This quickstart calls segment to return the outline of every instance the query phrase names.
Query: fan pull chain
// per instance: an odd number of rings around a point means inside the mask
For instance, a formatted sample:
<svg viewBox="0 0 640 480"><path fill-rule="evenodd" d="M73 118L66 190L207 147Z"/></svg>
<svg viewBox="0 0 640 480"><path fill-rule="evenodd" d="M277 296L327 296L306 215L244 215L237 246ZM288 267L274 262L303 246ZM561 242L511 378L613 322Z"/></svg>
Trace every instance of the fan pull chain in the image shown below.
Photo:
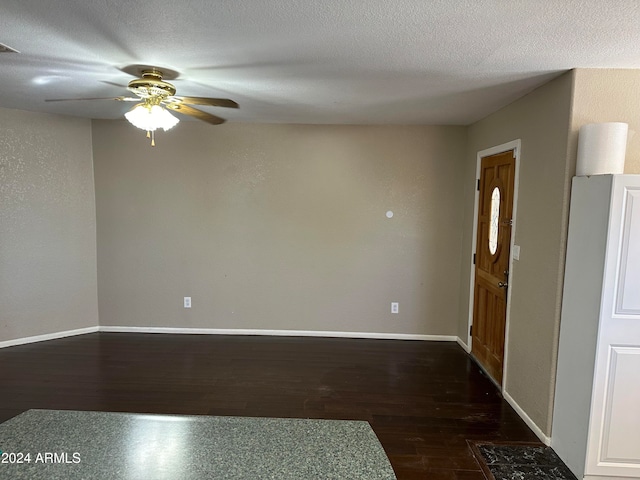
<svg viewBox="0 0 640 480"><path fill-rule="evenodd" d="M154 131L147 131L147 133L146 137L151 139L151 146L155 146L155 138Z"/></svg>

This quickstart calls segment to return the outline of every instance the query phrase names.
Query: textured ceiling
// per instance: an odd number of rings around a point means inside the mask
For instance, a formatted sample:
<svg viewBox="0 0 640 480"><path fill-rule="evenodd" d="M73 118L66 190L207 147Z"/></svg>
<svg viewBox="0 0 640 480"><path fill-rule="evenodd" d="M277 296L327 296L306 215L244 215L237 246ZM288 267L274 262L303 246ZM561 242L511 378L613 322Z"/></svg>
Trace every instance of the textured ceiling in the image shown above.
<svg viewBox="0 0 640 480"><path fill-rule="evenodd" d="M636 0L187 0L178 3L165 0L53 0L2 0L0 6L0 41L21 53L0 53L0 106L97 118L117 118L132 105L108 100L44 102L53 98L120 96L127 93L123 87L134 77L125 72L133 65L151 65L176 71L178 76L173 82L181 95L231 98L241 104L238 111L204 106L203 109L234 121L306 123L409 124L469 124L485 116L570 68L640 68L640 2Z"/></svg>

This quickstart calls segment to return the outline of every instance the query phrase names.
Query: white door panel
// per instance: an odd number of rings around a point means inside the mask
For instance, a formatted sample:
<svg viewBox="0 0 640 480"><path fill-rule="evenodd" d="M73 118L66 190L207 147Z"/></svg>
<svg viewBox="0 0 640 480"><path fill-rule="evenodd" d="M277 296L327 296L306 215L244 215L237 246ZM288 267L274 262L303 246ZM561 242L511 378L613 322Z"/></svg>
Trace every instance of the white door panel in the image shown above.
<svg viewBox="0 0 640 480"><path fill-rule="evenodd" d="M640 185L624 185L625 178L615 176L614 181L605 266L591 410L591 424L588 438L585 477L592 475L640 479Z"/></svg>

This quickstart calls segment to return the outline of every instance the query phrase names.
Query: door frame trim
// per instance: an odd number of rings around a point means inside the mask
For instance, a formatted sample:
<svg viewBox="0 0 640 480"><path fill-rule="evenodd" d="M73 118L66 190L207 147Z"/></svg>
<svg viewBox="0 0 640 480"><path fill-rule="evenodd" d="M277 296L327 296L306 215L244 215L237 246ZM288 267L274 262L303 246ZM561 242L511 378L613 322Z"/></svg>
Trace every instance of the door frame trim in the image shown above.
<svg viewBox="0 0 640 480"><path fill-rule="evenodd" d="M476 170L474 180L474 204L471 253L471 259L476 252L479 202L479 192L475 186L480 176L482 158L488 156L514 150L515 163L512 219L513 219L510 242L509 275L509 287L507 291L507 302L505 326L503 372L501 391L505 392L508 379L508 356L509 350L508 345L510 321L511 299L514 282L513 271L513 250L517 225L517 211L519 187L519 175L521 151L521 138L482 150L476 153ZM470 271L468 320L467 337L467 351L471 353L473 337L468 333L473 322L473 318L475 286L475 266L471 260Z"/></svg>

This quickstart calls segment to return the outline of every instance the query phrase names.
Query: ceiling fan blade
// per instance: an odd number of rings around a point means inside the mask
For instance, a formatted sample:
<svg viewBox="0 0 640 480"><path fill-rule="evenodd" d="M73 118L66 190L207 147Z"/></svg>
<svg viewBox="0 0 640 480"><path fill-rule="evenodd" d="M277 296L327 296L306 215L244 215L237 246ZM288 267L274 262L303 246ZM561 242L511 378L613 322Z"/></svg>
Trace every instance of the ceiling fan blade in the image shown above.
<svg viewBox="0 0 640 480"><path fill-rule="evenodd" d="M126 88L126 84L124 85L117 83L109 81L103 80L100 82L110 85L115 86L121 88Z"/></svg>
<svg viewBox="0 0 640 480"><path fill-rule="evenodd" d="M213 106L232 108L239 108L238 104L234 101L229 99L212 98L204 97L196 97L176 96L171 97L185 104Z"/></svg>
<svg viewBox="0 0 640 480"><path fill-rule="evenodd" d="M53 99L47 99L44 101L49 102L73 101L96 100L106 100L129 101L140 101L140 98L126 97L121 96L119 97L101 97L79 98L75 98Z"/></svg>
<svg viewBox="0 0 640 480"><path fill-rule="evenodd" d="M221 124L227 120L208 113L186 105L178 103L169 103L165 107L176 112L187 115L192 116L198 119L214 125Z"/></svg>

